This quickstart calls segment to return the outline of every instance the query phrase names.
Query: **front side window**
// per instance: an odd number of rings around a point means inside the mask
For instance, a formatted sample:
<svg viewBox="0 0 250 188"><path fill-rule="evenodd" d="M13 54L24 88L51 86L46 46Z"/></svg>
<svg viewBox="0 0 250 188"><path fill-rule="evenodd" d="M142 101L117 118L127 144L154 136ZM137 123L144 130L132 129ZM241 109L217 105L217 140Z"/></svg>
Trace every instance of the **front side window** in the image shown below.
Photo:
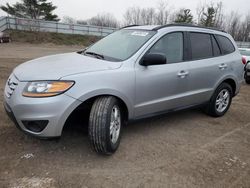
<svg viewBox="0 0 250 188"><path fill-rule="evenodd" d="M149 51L149 53L161 53L165 55L167 59L167 63L175 63L183 61L183 33L181 32L177 32L175 33L171 33L166 35L159 40L154 45Z"/></svg>
<svg viewBox="0 0 250 188"><path fill-rule="evenodd" d="M127 59L137 52L156 32L157 31L141 30L130 30L124 29L113 33L102 39L90 47L86 50L84 52L85 55L94 56L107 60L114 61L122 61Z"/></svg>
<svg viewBox="0 0 250 188"><path fill-rule="evenodd" d="M210 34L200 33L192 33L194 32L190 33L190 38L192 55L192 59L203 59L213 57L213 52L212 45L211 41Z"/></svg>

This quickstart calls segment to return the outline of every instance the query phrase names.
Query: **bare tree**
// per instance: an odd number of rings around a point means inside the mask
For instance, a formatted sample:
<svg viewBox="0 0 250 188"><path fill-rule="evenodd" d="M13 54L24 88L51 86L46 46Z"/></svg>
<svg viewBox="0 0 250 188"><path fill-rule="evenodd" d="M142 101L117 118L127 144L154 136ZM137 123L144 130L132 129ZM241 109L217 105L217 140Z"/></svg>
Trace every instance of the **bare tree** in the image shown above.
<svg viewBox="0 0 250 188"><path fill-rule="evenodd" d="M159 1L158 4L156 13L155 24L162 25L167 24L169 20L171 10L170 12L170 9L168 7L168 3L165 1Z"/></svg>
<svg viewBox="0 0 250 188"><path fill-rule="evenodd" d="M169 22L170 12L171 12L169 8L168 7L168 3L164 1L161 1L157 4L159 5L155 8L145 8L135 7L131 7L127 9L124 15L124 25L150 25L154 24L161 25L167 24Z"/></svg>
<svg viewBox="0 0 250 188"><path fill-rule="evenodd" d="M62 20L63 23L71 24L75 24L76 23L76 19L73 18L68 16L64 16Z"/></svg>
<svg viewBox="0 0 250 188"><path fill-rule="evenodd" d="M205 4L200 1L196 8L197 20L197 24L200 25L200 23L201 19L206 7L206 4Z"/></svg>
<svg viewBox="0 0 250 188"><path fill-rule="evenodd" d="M155 10L154 8L145 8L141 10L141 15L140 20L141 24L146 25L150 25L154 24L154 19L156 15Z"/></svg>
<svg viewBox="0 0 250 188"><path fill-rule="evenodd" d="M250 41L250 12L249 12L246 17L245 20L244 22L243 20L242 27L243 31L242 33L243 37L242 35L242 41Z"/></svg>
<svg viewBox="0 0 250 188"><path fill-rule="evenodd" d="M87 25L89 23L85 20L77 20L77 22L76 20L77 24L83 25Z"/></svg>
<svg viewBox="0 0 250 188"><path fill-rule="evenodd" d="M223 5L222 1L221 1L217 3L214 9L215 9L215 19L214 26L217 28L221 29L225 29L225 23L224 21L225 17L223 11Z"/></svg>
<svg viewBox="0 0 250 188"><path fill-rule="evenodd" d="M102 14L98 14L98 15L91 18L86 22L90 25L93 25L106 27L110 27L117 28L119 26L118 22L115 17L112 14L106 13Z"/></svg>
<svg viewBox="0 0 250 188"><path fill-rule="evenodd" d="M154 24L155 20L156 13L154 8L142 8L142 9L138 7L132 7L127 9L124 15L125 24L123 25L150 25Z"/></svg>
<svg viewBox="0 0 250 188"><path fill-rule="evenodd" d="M141 19L140 21L141 13L141 9L138 7L131 7L127 9L124 15L125 25L137 25L141 24Z"/></svg>
<svg viewBox="0 0 250 188"><path fill-rule="evenodd" d="M241 16L236 12L232 11L227 18L227 25L226 29L232 36L235 40L238 40L239 36L239 31Z"/></svg>

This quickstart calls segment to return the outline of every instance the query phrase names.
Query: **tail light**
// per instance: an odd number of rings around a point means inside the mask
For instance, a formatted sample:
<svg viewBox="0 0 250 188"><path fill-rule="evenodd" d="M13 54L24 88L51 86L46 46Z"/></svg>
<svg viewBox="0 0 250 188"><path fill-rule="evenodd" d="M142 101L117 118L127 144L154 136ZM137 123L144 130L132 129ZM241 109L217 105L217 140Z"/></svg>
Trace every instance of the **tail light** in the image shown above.
<svg viewBox="0 0 250 188"><path fill-rule="evenodd" d="M242 62L244 65L248 62L247 61L245 57L242 57Z"/></svg>

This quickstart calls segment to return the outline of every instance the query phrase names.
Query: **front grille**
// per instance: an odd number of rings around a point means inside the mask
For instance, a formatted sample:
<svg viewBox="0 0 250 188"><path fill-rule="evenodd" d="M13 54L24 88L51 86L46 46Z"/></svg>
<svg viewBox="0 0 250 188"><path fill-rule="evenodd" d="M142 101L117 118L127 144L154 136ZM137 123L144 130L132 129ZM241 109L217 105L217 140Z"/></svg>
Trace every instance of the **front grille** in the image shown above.
<svg viewBox="0 0 250 188"><path fill-rule="evenodd" d="M7 98L10 98L14 92L16 88L18 85L18 81L16 77L15 77L12 73L7 81L5 89L5 94Z"/></svg>

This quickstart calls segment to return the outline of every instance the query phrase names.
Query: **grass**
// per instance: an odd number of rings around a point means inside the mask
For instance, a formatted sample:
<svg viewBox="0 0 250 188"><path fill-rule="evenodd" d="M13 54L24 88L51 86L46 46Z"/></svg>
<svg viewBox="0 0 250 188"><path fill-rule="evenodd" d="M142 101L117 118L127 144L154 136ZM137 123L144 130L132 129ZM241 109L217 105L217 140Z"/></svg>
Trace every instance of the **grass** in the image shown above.
<svg viewBox="0 0 250 188"><path fill-rule="evenodd" d="M87 35L64 34L58 33L43 32L29 31L8 30L7 30L6 32L10 34L11 40L14 42L21 42L35 44L48 43L52 43L58 45L75 45L88 46L93 43L100 39L100 37Z"/></svg>

